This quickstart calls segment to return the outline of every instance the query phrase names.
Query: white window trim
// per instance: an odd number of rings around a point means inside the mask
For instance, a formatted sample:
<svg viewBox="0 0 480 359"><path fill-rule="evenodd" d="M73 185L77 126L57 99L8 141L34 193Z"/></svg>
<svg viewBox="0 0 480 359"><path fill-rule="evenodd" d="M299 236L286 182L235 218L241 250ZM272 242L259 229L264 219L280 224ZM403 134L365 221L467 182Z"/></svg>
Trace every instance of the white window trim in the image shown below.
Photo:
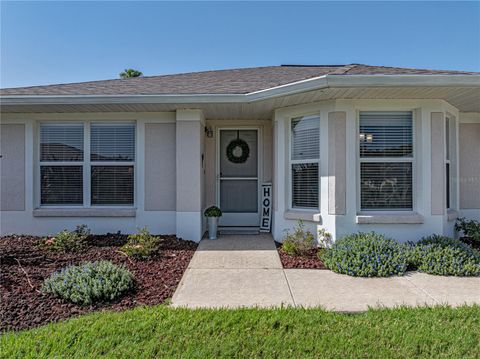
<svg viewBox="0 0 480 359"><path fill-rule="evenodd" d="M445 208L448 212L448 210L453 209L452 204L452 169L452 162L451 164L452 156L452 128L453 118L447 114L444 118L444 127L445 131L444 142L444 168L445 186L444 190L445 204ZM449 175L447 179L446 171L447 163L449 167ZM447 134L447 126L448 128L448 137ZM449 202L447 204L447 197ZM448 182L448 188L446 187ZM447 146L447 141L448 143L448 149Z"/></svg>
<svg viewBox="0 0 480 359"><path fill-rule="evenodd" d="M77 120L66 120L62 121L39 121L35 131L36 149L36 165L37 173L35 177L35 186L37 193L35 197L35 208L48 210L49 209L99 209L135 209L137 202L137 180L138 136L137 137L138 128L136 121L128 120L121 120L109 122L102 121L88 120L81 121ZM133 174L134 181L133 190L133 203L130 205L91 205L91 166L103 166L113 165L118 166L133 166L134 173ZM46 165L63 166L83 166L83 205L50 205L41 203L41 167ZM90 136L91 128L91 124L108 124L112 125L123 124L134 124L135 128L135 146L134 161L91 161L90 156L90 144L91 140ZM69 124L82 124L84 131L84 148L83 161L40 161L41 154L40 131L42 124L68 125Z"/></svg>
<svg viewBox="0 0 480 359"><path fill-rule="evenodd" d="M417 161L416 126L416 111L412 108L380 108L357 108L355 111L355 133L356 169L356 189L357 215L376 216L388 215L393 216L417 215L417 195L416 197L417 185L416 181L417 175L417 170L416 165ZM402 162L412 163L412 209L372 209L366 210L361 208L361 162L371 163L374 162L391 162L395 163ZM408 111L412 113L412 157L376 157L364 159L360 155L360 141L359 137L360 131L360 112L378 112L401 112Z"/></svg>
<svg viewBox="0 0 480 359"><path fill-rule="evenodd" d="M287 131L287 169L287 190L288 194L287 196L288 200L287 207L289 213L301 212L310 213L314 213L316 214L320 212L321 202L321 187L320 164L320 142L319 145L318 159L300 160L292 160L292 140L291 125L293 120L303 117L313 116L318 117L319 125L319 139L321 135L321 115L317 112L310 112L308 113L304 113L289 117L287 121L286 131ZM293 207L293 192L292 185L293 187L292 170L292 165L297 164L301 164L304 163L318 163L318 202L316 208L306 207Z"/></svg>

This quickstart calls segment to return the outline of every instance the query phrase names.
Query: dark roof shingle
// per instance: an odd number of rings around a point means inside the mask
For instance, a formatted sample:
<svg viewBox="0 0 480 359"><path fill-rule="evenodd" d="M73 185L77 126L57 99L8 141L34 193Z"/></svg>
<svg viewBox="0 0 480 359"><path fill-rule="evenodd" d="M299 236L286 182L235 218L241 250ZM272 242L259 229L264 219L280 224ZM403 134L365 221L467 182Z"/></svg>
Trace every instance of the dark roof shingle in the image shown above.
<svg viewBox="0 0 480 359"><path fill-rule="evenodd" d="M19 95L151 95L174 94L244 94L283 85L324 75L428 75L442 74L459 75L479 74L471 72L415 69L363 65L359 64L352 64L348 65L288 65L237 69L208 71L158 76L149 76L134 78L109 80L27 87L0 89L0 95L4 96Z"/></svg>

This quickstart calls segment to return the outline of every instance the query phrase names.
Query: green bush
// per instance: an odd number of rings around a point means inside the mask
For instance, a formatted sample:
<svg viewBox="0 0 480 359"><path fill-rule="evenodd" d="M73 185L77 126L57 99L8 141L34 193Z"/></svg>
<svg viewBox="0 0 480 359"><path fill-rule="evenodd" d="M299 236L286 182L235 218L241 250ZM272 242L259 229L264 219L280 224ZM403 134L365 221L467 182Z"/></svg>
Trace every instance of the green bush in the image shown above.
<svg viewBox="0 0 480 359"><path fill-rule="evenodd" d="M437 235L433 235L425 238L416 243L408 245L408 256L409 268L418 270L429 274L438 275L465 276L473 276L480 275L480 255L469 246L458 240L447 237Z"/></svg>
<svg viewBox="0 0 480 359"><path fill-rule="evenodd" d="M468 238L470 242L474 242L480 244L480 222L475 220L467 220L467 219L463 217L464 218L458 218L455 224L455 230L458 232L463 232L463 235Z"/></svg>
<svg viewBox="0 0 480 359"><path fill-rule="evenodd" d="M319 255L321 259L328 268L335 272L353 276L368 277L385 277L395 275L403 275L407 268L407 252L404 246L375 232L367 233L359 233L350 235L340 239L335 242L330 249L327 249Z"/></svg>
<svg viewBox="0 0 480 359"><path fill-rule="evenodd" d="M153 256L158 253L158 245L160 240L158 237L151 235L146 226L145 228L140 229L137 234L129 235L127 243L121 247L121 251L127 255L139 259L147 259Z"/></svg>
<svg viewBox="0 0 480 359"><path fill-rule="evenodd" d="M78 251L86 246L86 242L87 238L90 234L90 231L86 225L78 225L74 231L63 230L53 237L49 237L43 238L41 242L41 246L53 251L70 252Z"/></svg>
<svg viewBox="0 0 480 359"><path fill-rule="evenodd" d="M205 209L204 214L205 217L220 217L222 216L222 212L221 209L215 206L208 207L210 208Z"/></svg>
<svg viewBox="0 0 480 359"><path fill-rule="evenodd" d="M127 290L133 287L133 276L127 269L115 265L108 261L100 261L76 266L70 266L54 273L44 281L42 288L44 292L53 294L64 299L77 304L88 305L96 302L113 300L118 297Z"/></svg>
<svg viewBox="0 0 480 359"><path fill-rule="evenodd" d="M300 220L295 228L293 233L287 232L282 244L282 248L284 252L290 255L300 255L304 254L313 248L315 239L313 234L310 231L306 230L303 221Z"/></svg>

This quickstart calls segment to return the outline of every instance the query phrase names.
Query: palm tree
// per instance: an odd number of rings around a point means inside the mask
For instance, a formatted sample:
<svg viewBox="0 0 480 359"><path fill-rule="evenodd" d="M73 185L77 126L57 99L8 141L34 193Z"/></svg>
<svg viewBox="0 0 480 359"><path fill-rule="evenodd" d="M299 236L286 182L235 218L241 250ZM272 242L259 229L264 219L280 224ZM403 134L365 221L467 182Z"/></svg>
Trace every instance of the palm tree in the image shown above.
<svg viewBox="0 0 480 359"><path fill-rule="evenodd" d="M126 78L139 77L143 75L144 74L140 71L133 69L126 69L120 73L119 76L124 79Z"/></svg>

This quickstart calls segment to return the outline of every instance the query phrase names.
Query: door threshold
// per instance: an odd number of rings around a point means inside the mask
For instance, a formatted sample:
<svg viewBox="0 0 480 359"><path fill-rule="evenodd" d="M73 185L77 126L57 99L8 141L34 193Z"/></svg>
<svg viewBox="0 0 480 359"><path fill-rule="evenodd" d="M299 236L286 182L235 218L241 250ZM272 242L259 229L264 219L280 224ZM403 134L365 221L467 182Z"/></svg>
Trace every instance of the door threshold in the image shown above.
<svg viewBox="0 0 480 359"><path fill-rule="evenodd" d="M259 228L260 227L235 227L231 226L233 227L219 227L219 233L225 235L232 235L236 234L241 235L255 235L260 233Z"/></svg>

